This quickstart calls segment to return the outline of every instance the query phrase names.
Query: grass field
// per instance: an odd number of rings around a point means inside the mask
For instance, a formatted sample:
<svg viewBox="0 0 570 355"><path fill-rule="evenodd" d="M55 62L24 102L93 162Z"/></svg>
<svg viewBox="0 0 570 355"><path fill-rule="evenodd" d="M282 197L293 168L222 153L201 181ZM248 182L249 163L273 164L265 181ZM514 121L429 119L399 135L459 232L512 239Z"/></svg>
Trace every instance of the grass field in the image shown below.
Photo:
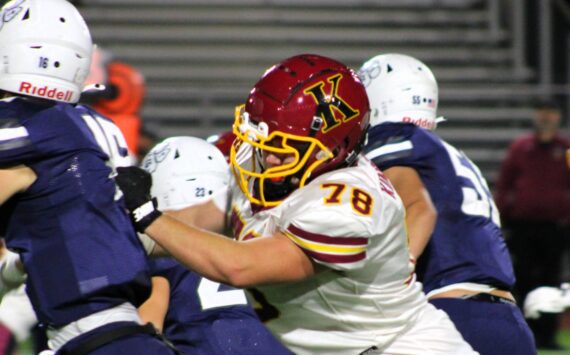
<svg viewBox="0 0 570 355"><path fill-rule="evenodd" d="M538 354L541 355L570 355L570 330L566 330L559 332L558 337L559 344L563 346L566 349L558 351L553 351L539 350Z"/></svg>
<svg viewBox="0 0 570 355"><path fill-rule="evenodd" d="M539 350L537 355L570 355L570 330L566 330L560 332L558 336L559 343L566 349L559 351L553 351ZM19 352L16 354L21 355L34 355L31 348L31 344L28 342L20 344Z"/></svg>

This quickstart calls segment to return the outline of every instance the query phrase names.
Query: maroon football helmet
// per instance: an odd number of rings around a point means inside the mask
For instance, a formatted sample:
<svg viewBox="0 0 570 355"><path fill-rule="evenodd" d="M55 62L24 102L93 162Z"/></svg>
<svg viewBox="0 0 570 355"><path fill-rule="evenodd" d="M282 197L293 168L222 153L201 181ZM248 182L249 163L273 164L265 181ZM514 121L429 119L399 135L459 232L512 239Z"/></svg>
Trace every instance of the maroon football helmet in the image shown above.
<svg viewBox="0 0 570 355"><path fill-rule="evenodd" d="M234 129L237 138L232 148L230 158L234 172L242 190L253 203L268 206L277 206L287 194L323 173L353 164L360 151L369 122L369 104L365 89L353 70L341 63L319 55L306 54L292 57L270 68L256 84L250 93L245 105L237 108ZM284 164L267 168L263 162L263 155L268 153L295 157Z"/></svg>

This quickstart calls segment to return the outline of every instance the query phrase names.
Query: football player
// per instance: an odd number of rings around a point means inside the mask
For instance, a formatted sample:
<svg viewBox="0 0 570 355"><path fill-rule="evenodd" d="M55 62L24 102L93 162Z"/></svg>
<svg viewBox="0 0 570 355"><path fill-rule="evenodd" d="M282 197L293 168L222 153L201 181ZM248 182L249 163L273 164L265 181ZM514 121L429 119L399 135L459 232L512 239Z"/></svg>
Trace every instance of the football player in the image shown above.
<svg viewBox="0 0 570 355"><path fill-rule="evenodd" d="M501 232L498 212L487 185L478 168L464 154L433 133L437 123L438 88L436 80L431 71L425 64L409 56L397 54L387 54L374 57L365 63L359 72L368 94L371 105L371 126L364 152L389 178L406 207L406 218L413 257L418 258L417 274L432 304L448 313L466 340L481 354L535 354L533 337L510 291L515 281L510 257Z"/></svg>
<svg viewBox="0 0 570 355"><path fill-rule="evenodd" d="M62 0L12 0L1 8L0 53L3 59L0 65L0 201L4 223L1 227L8 248L18 253L27 274L26 290L39 321L47 326L50 348L60 353L105 354L143 353L170 354L175 353L157 336L153 326L141 326L136 307L149 296L150 286L146 256L126 213L120 192L112 179L114 163L129 160L124 139L116 126L89 108L76 105L90 64L92 44L88 28L78 11L69 2Z"/></svg>
<svg viewBox="0 0 570 355"><path fill-rule="evenodd" d="M116 180L125 194L125 200L139 231L144 231L172 255L189 268L213 281L240 287L258 286L268 300L280 313L266 325L295 354L474 354L473 350L461 337L445 313L430 305L415 280L407 246L403 205L387 179L365 158L359 154L369 121L369 105L365 90L355 73L343 64L325 57L306 54L287 59L269 69L253 88L245 105L236 110L234 132L237 137L230 154L234 180L230 183L232 223L235 240L200 228L211 216L202 212L205 207L226 204L211 202L187 212L184 223L157 211L150 196L151 179L146 171L133 167L120 169Z"/></svg>
<svg viewBox="0 0 570 355"><path fill-rule="evenodd" d="M144 320L153 322L176 347L187 354L292 354L283 345L278 342L257 317L249 305L244 291L205 278L189 270L171 258L158 258L151 262L153 289L151 297L140 307L139 312ZM213 145L201 139L190 137L174 137L166 140L152 149L142 162L143 167L152 174L154 183L150 194L156 197L161 210L173 214L189 206L205 202L227 192L230 175L229 167L222 153Z"/></svg>

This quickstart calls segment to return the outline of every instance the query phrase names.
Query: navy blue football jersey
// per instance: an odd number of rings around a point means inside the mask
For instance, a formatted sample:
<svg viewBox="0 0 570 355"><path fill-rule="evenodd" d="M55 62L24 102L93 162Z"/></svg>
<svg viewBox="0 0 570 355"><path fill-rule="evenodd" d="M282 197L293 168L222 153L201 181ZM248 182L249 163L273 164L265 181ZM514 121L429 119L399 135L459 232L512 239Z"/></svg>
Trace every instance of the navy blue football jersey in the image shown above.
<svg viewBox="0 0 570 355"><path fill-rule="evenodd" d="M150 280L146 255L127 214L125 207L112 177L109 157L97 143L104 138L117 154L128 154L117 144L120 140L103 128L107 125L115 126L86 107L40 100L14 98L0 101L0 167L6 167L24 164L36 173L37 179L25 192L14 195L2 208L2 220L7 246L20 254L27 273L27 291L40 322L57 327L91 314L127 302L139 306L150 294Z"/></svg>
<svg viewBox="0 0 570 355"><path fill-rule="evenodd" d="M182 266L175 260L168 258L159 258L151 261L151 268L153 276L161 276L168 280L170 287L170 300L167 314L165 319L163 333L174 345L186 354L242 354L246 355L255 354L291 354L282 344L277 341L265 326L261 322L248 302L244 291L206 279Z"/></svg>
<svg viewBox="0 0 570 355"><path fill-rule="evenodd" d="M476 166L463 153L447 143L431 132L411 124L397 123L385 123L374 127L369 132L368 141L364 149L365 155L383 170L396 166L410 167L416 170L429 193L438 213L437 221L431 239L419 260L416 271L426 293L448 285L464 282L478 283L493 286L507 290L511 289L515 280L511 260L500 227L499 215L485 180Z"/></svg>

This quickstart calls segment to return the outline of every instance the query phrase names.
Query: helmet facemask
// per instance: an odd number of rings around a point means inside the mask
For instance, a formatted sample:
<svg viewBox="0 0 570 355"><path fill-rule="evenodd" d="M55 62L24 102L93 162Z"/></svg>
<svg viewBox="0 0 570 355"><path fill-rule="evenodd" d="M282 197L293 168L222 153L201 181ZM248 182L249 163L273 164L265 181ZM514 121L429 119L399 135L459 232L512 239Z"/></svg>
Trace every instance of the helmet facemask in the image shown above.
<svg viewBox="0 0 570 355"><path fill-rule="evenodd" d="M333 158L333 153L322 143L311 136L299 136L275 130L270 133L268 125L264 122L253 122L243 105L236 109L236 117L233 130L236 137L230 153L230 158L232 170L241 189L249 200L253 203L267 207L277 206L292 191L305 185L309 180L313 171L324 162ZM311 131L318 132L322 125L321 117L315 117ZM280 160L280 164L272 165L267 162L269 154Z"/></svg>
<svg viewBox="0 0 570 355"><path fill-rule="evenodd" d="M250 92L245 106L237 109L234 131L237 137L231 152L232 169L242 191L251 203L267 207L276 206L294 190L302 187L322 174L354 164L357 156L359 143L368 124L370 107L365 89L355 73L345 65L332 59L312 54L301 54L284 60L270 68L261 78Z"/></svg>

